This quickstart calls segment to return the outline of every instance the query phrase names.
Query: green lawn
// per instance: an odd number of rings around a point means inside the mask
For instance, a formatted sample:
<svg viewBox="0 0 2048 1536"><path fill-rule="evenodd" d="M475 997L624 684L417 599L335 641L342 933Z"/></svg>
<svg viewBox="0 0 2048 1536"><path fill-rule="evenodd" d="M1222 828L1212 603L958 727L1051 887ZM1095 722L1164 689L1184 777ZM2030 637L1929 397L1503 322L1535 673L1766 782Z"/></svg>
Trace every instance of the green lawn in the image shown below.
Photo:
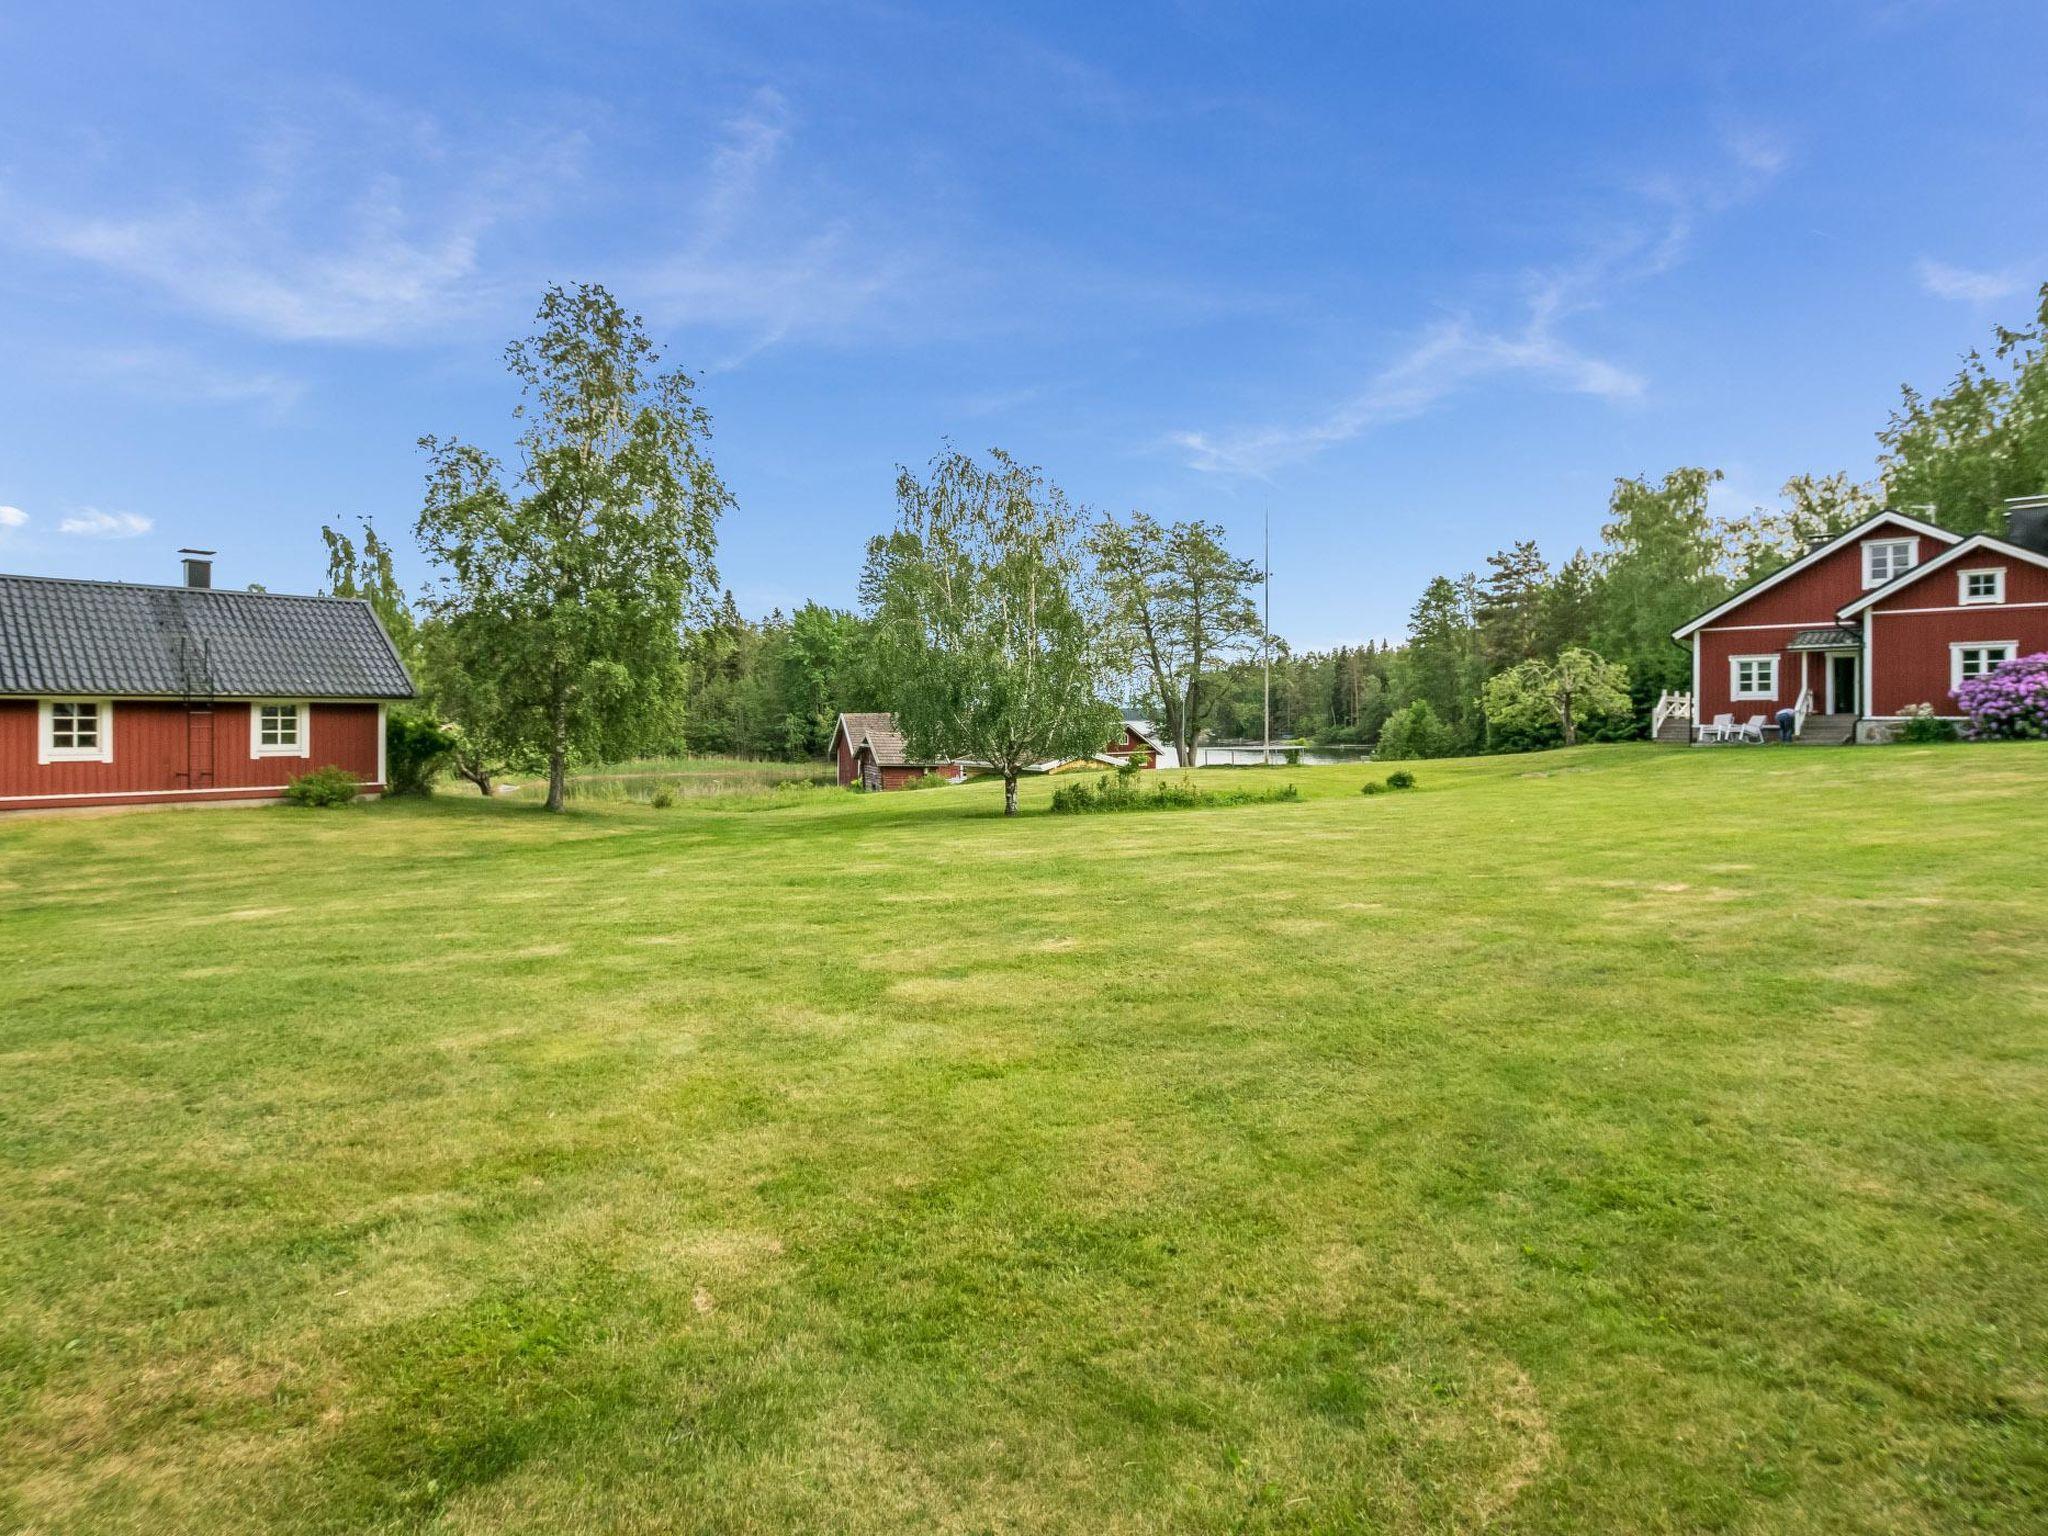
<svg viewBox="0 0 2048 1536"><path fill-rule="evenodd" d="M1912 1531L2048 1527L2048 748L1695 751L1622 748L1417 766L1420 789L1361 798L1364 768L1272 770L1301 803L1004 822L998 785L876 797L817 791L650 806L590 803L564 819L452 789L431 803L10 821L0 837L0 1530L541 1532Z"/></svg>

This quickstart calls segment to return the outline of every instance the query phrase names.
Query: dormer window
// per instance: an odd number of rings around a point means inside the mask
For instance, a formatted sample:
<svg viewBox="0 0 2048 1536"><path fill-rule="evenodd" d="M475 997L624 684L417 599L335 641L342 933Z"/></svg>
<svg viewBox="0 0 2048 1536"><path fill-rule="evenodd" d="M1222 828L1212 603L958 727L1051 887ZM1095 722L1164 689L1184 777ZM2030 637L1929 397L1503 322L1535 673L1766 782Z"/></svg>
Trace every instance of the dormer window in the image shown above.
<svg viewBox="0 0 2048 1536"><path fill-rule="evenodd" d="M1959 604L1966 605L2001 604L2004 600L2005 573L2003 568L1967 569L1959 572Z"/></svg>
<svg viewBox="0 0 2048 1536"><path fill-rule="evenodd" d="M1866 590L1882 586L1908 571L1917 563L1917 539L1906 538L1869 541L1863 544L1863 585Z"/></svg>

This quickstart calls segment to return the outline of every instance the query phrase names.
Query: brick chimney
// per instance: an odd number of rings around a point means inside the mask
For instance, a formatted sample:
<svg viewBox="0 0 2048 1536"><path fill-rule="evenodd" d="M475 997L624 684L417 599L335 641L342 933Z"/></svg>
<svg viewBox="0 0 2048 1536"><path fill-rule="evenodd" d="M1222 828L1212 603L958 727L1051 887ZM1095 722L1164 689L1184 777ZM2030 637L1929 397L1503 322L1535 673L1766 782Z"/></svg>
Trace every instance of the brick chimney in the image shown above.
<svg viewBox="0 0 2048 1536"><path fill-rule="evenodd" d="M200 589L210 588L212 584L212 558L215 550L180 549L183 568L183 583L186 587Z"/></svg>

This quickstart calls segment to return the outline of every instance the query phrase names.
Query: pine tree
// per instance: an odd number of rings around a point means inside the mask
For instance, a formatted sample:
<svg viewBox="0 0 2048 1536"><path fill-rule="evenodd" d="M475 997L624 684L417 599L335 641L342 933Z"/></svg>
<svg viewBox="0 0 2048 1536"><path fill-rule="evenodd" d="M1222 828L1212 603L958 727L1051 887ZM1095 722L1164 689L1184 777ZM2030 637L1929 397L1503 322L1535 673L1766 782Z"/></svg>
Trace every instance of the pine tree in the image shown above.
<svg viewBox="0 0 2048 1536"><path fill-rule="evenodd" d="M1480 645L1486 669L1490 674L1540 654L1543 597L1551 574L1534 541L1523 540L1486 558L1490 570L1480 587L1477 609Z"/></svg>

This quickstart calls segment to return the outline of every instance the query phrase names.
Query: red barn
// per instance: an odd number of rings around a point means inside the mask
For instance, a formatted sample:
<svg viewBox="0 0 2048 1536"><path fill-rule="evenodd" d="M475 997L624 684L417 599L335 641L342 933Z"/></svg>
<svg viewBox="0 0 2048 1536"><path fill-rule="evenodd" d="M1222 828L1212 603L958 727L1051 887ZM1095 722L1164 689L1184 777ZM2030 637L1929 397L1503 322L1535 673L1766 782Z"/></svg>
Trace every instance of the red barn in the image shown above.
<svg viewBox="0 0 2048 1536"><path fill-rule="evenodd" d="M2048 652L2048 497L2027 497L2008 502L2009 537L1959 534L1892 510L1877 514L1677 629L1672 637L1692 651L1693 692L1677 705L1685 739L1700 739L1699 725L1726 716L1740 723L1789 708L1798 716L1801 741L1885 740L1908 710L1926 704L1939 716L1963 719L1955 694L1962 681L2021 655Z"/></svg>
<svg viewBox="0 0 2048 1536"><path fill-rule="evenodd" d="M209 560L188 559L186 585L168 586L0 575L0 811L171 802L275 799L289 778L331 764L349 770L372 792L384 788L384 716L389 701L413 697L412 681L367 601L212 589Z"/></svg>

